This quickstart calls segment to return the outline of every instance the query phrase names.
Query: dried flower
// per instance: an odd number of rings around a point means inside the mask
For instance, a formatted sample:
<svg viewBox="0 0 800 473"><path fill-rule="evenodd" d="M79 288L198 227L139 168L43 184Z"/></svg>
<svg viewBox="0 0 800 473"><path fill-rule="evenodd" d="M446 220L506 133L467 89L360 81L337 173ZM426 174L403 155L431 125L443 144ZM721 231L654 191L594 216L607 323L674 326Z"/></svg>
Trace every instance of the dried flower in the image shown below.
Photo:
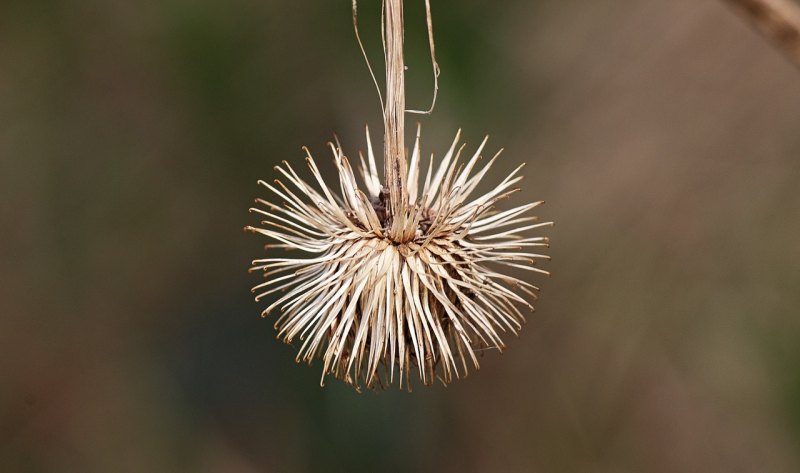
<svg viewBox="0 0 800 473"><path fill-rule="evenodd" d="M361 187L358 183L350 163L339 146L331 145L339 181L338 192L327 185L310 154L306 158L316 185L307 184L286 161L276 168L291 186L276 180L274 184L259 181L275 195L276 201L257 199L259 206L250 210L264 217L261 227L246 227L277 242L266 246L301 252L299 257L270 257L253 261L252 271L263 271L266 281L253 288L258 301L277 293L281 295L263 311L264 317L275 309L282 311L274 326L285 343L301 342L296 361L323 360L322 382L328 373L358 388L363 384L369 388L393 383L397 368L401 386L409 383L412 368L425 385L439 378L444 384L467 374L469 365L479 368L477 355L485 349L506 347L500 336L507 332L517 334L525 320L518 306L534 307L525 299L536 300L537 286L502 271L505 267L548 275L535 265L536 260L549 258L534 251L549 244L546 236L527 236L528 231L552 224L538 222L529 212L543 202L535 202L502 211L495 210L495 203L520 189L512 188L520 180L519 167L488 193L471 197L499 154L473 174L486 142L486 138L466 163L460 165L459 133L434 172L433 159L421 167L419 129L409 165L389 171L402 177L403 186L399 201L381 183L367 130L367 162L360 156ZM423 181L420 167L427 168Z"/></svg>
<svg viewBox="0 0 800 473"><path fill-rule="evenodd" d="M549 243L545 236L524 236L524 232L548 225L528 213L543 202L536 202L497 212L493 204L515 192L520 166L490 192L471 197L499 154L473 175L488 137L465 164L458 164L464 146L459 144L460 132L434 172L432 155L422 184L419 127L410 163L406 160L404 113L430 113L435 105L439 71L435 56L429 0L425 2L434 78L434 94L430 109L423 112L405 109L402 0L383 1L383 35L386 64L386 98L385 102L358 34L356 0L352 3L355 34L381 98L384 123L384 182L381 186L375 156L367 129L367 162L360 156L361 188L341 147L331 145L339 181L338 193L327 185L307 149L307 161L317 186L306 184L286 161L276 168L293 188L276 179L274 185L261 181L284 205L258 199L261 206L250 210L263 215L262 227L246 227L277 242L266 247L305 252L305 258L272 257L253 261L252 271L263 271L267 281L253 288L257 300L276 294L283 294L262 312L265 316L278 307L282 313L274 325L285 342L301 341L297 362L323 359L322 382L329 373L359 389L362 383L369 388L393 383L397 367L401 386L410 386L411 370L416 369L423 384L431 384L437 378L446 384L468 372L469 363L479 368L477 354L488 348L504 349L501 332L517 333L525 319L517 305L533 308L523 295L536 299L537 286L503 272L503 266L547 274L534 266L536 260L549 258L532 251Z"/></svg>

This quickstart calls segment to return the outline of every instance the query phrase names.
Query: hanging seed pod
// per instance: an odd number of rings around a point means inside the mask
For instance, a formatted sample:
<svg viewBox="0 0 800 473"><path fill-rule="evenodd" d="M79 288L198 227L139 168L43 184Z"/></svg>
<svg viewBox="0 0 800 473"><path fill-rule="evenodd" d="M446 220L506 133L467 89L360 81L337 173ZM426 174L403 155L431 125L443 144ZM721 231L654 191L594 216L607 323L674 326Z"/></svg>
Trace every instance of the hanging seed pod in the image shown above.
<svg viewBox="0 0 800 473"><path fill-rule="evenodd" d="M531 212L543 202L535 202L500 211L494 205L518 190L520 166L486 194L475 193L500 153L479 169L478 165L488 138L464 161L459 132L439 164L421 159L419 127L409 163L403 143L404 103L401 0L387 0L384 12L387 66L387 90L384 111L384 180L382 185L376 159L367 129L367 158L360 156L357 176L340 146L331 145L339 186L330 188L306 149L312 184L305 181L287 161L276 168L282 180L258 182L271 192L272 198L259 200L251 211L264 217L261 226L245 228L273 240L266 249L281 248L291 253L254 260L251 271L261 271L267 280L253 288L257 300L276 299L263 311L264 316L280 311L275 326L285 343L299 343L297 361L323 360L322 382L328 374L355 386L371 388L392 384L396 378L408 387L414 370L424 385L439 380L446 384L467 374L470 366L479 369L478 354L487 349L504 349L503 335L519 331L525 320L520 308L531 309L539 288L507 271L549 274L536 266L537 260L550 258L536 250L548 246L548 238L530 233L553 223L539 223ZM435 77L439 74L431 42Z"/></svg>

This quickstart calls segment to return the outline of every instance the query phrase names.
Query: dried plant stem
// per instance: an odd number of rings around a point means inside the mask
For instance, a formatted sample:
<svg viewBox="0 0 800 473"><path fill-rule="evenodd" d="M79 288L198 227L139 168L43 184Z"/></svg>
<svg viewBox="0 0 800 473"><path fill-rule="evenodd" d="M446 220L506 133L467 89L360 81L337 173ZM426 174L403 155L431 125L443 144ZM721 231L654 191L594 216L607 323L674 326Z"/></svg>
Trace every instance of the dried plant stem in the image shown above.
<svg viewBox="0 0 800 473"><path fill-rule="evenodd" d="M800 7L792 0L723 0L735 9L747 20L764 36L768 39L777 47L796 65L800 66Z"/></svg>
<svg viewBox="0 0 800 473"><path fill-rule="evenodd" d="M463 156L460 131L435 167L433 155L423 167L419 126L413 147L406 152L404 128L405 109L403 0L382 0L382 34L387 81L382 102L384 125L384 183L367 129L366 154L354 168L338 144L331 144L339 183L329 184L309 152L306 160L314 180L306 182L286 160L276 168L282 179L258 182L272 193L272 198L260 199L251 211L261 216L261 226L245 228L270 239L267 257L254 260L251 270L262 272L266 280L253 288L257 300L272 299L262 315L280 310L275 326L285 343L299 342L297 362L323 361L322 378L331 374L358 388L363 385L370 389L391 384L399 373L400 386L410 386L412 370L417 371L423 384L448 383L479 367L478 356L487 349L504 350L503 333L517 334L525 321L521 308L533 309L539 287L502 270L510 268L549 275L535 263L550 258L537 249L549 247L548 237L531 235L530 231L553 225L530 213L543 202L532 202L501 211L495 205L518 191L520 165L486 193L475 192L500 154L482 162L486 137L471 157ZM429 0L425 1L434 78L434 95L429 113L435 104L439 69L436 63ZM358 33L356 0L352 2L356 37L380 96L380 89ZM286 254L274 253L274 249L288 250Z"/></svg>
<svg viewBox="0 0 800 473"><path fill-rule="evenodd" d="M384 8L384 27L386 66L386 100L384 114L385 187L389 190L390 205L388 209L393 217L398 217L403 211L408 202L407 183L407 167L404 140L405 98L405 86L404 73L405 67L403 45L404 41L403 10L403 0L386 0Z"/></svg>

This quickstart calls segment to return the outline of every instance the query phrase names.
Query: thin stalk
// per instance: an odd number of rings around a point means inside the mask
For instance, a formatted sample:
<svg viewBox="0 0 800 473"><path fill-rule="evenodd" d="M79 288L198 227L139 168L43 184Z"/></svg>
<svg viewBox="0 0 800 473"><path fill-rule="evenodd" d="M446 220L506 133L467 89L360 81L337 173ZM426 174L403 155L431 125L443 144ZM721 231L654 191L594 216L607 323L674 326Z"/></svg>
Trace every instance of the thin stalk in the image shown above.
<svg viewBox="0 0 800 473"><path fill-rule="evenodd" d="M384 141L385 187L389 190L390 205L387 209L394 218L403 213L408 201L407 190L407 166L404 139L405 93L404 70L405 70L403 44L404 43L403 8L403 0L385 0L384 22L386 65L386 100L384 114Z"/></svg>

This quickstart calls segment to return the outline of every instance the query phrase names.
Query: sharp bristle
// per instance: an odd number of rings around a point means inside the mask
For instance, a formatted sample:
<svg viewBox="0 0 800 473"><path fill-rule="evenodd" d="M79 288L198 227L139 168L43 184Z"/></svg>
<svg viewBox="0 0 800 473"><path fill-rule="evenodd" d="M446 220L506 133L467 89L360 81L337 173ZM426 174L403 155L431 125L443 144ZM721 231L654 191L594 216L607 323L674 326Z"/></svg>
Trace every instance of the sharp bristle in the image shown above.
<svg viewBox="0 0 800 473"><path fill-rule="evenodd" d="M550 272L536 268L536 263L551 257L530 252L532 247L549 247L549 238L527 233L553 223L538 223L528 212L545 201L539 201L503 211L493 211L494 204L518 191L520 165L501 184L482 196L468 198L499 153L482 169L474 171L486 139L466 163L460 163L460 129L443 162L423 179L419 171L413 174L422 198L393 207L379 185L370 142L366 159L359 157L368 190L357 189L354 172L335 137L336 144L330 143L339 179L321 175L307 147L302 147L316 187L304 182L285 160L276 169L287 179L285 184L275 178L275 187L262 180L257 182L283 199L282 207L258 198L255 203L272 211L250 208L264 219L261 227L245 226L244 231L261 234L272 241L264 247L270 254L269 258L251 261L250 272L262 272L266 279L252 290L258 300L270 300L261 317L278 308L281 313L274 326L284 343L299 340L298 363L323 362L321 385L329 374L353 386L356 390L381 388L396 383L410 391L412 370L426 386L438 381L445 385L469 374L468 365L479 369L478 357L490 349L502 352L507 348L500 335L516 334L525 322L521 308L532 309L538 288L501 270L526 269L549 277ZM301 252L297 257L271 256L276 250ZM336 182L336 189L325 182Z"/></svg>

